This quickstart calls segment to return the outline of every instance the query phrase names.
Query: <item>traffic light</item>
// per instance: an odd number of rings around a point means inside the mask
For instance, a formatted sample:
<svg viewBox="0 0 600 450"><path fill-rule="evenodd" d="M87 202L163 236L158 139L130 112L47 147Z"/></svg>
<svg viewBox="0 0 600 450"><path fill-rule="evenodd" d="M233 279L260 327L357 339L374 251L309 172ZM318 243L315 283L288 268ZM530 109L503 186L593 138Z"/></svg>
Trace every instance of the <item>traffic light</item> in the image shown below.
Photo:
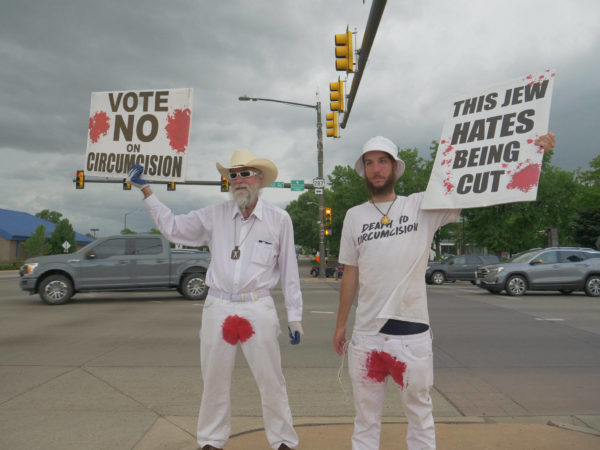
<svg viewBox="0 0 600 450"><path fill-rule="evenodd" d="M229 192L229 181L226 177L222 176L221 177L221 192Z"/></svg>
<svg viewBox="0 0 600 450"><path fill-rule="evenodd" d="M172 181L168 182L167 183L167 191L175 191L176 189L176 183Z"/></svg>
<svg viewBox="0 0 600 450"><path fill-rule="evenodd" d="M85 182L85 178L84 171L82 170L77 170L76 173L76 177L75 181L76 185L76 189L84 189Z"/></svg>
<svg viewBox="0 0 600 450"><path fill-rule="evenodd" d="M344 92L343 81L338 78L338 82L330 82L330 107L331 111L335 111L344 112Z"/></svg>
<svg viewBox="0 0 600 450"><path fill-rule="evenodd" d="M324 231L324 235L328 237L331 237L332 235L332 230L328 228L327 227Z"/></svg>
<svg viewBox="0 0 600 450"><path fill-rule="evenodd" d="M352 32L348 30L344 33L335 35L335 44L336 66L336 71L345 71L349 73L353 72L354 63L353 58Z"/></svg>
<svg viewBox="0 0 600 450"><path fill-rule="evenodd" d="M126 182L125 178L123 181L123 190L131 190L131 184Z"/></svg>
<svg viewBox="0 0 600 450"><path fill-rule="evenodd" d="M324 222L324 226L326 227L330 227L332 222L332 209L329 207L325 207Z"/></svg>
<svg viewBox="0 0 600 450"><path fill-rule="evenodd" d="M338 138L338 113L335 111L326 114L326 133L327 137L333 137Z"/></svg>

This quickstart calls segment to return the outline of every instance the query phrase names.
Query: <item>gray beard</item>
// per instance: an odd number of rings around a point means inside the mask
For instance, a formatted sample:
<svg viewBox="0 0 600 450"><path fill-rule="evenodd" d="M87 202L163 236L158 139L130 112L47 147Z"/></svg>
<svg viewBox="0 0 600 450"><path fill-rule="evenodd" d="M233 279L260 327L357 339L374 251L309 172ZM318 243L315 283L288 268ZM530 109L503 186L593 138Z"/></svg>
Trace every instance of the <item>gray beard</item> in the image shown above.
<svg viewBox="0 0 600 450"><path fill-rule="evenodd" d="M245 212L254 205L258 198L260 189L258 186L254 188L246 184L247 189L232 189L231 193L234 200L242 211Z"/></svg>

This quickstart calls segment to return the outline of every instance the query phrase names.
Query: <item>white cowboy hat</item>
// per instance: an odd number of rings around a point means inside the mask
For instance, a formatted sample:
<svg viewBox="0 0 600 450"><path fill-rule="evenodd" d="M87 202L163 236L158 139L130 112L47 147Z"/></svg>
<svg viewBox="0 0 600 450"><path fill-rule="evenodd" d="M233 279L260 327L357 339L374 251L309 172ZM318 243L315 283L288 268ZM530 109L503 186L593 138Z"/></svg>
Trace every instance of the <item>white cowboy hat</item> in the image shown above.
<svg viewBox="0 0 600 450"><path fill-rule="evenodd" d="M239 149L234 152L232 156L230 166L226 167L217 162L216 166L221 175L229 179L229 173L231 169L245 167L254 168L260 170L263 175L262 187L270 186L277 178L278 170L274 163L267 159L261 158L256 158L249 149Z"/></svg>
<svg viewBox="0 0 600 450"><path fill-rule="evenodd" d="M370 139L364 144L362 152L356 161L355 165L355 169L360 176L364 178L365 174L363 156L370 151L382 151L390 155L394 161L397 161L397 166L395 176L396 181L401 177L405 170L405 164L398 156L398 148L391 140L382 136L377 136Z"/></svg>

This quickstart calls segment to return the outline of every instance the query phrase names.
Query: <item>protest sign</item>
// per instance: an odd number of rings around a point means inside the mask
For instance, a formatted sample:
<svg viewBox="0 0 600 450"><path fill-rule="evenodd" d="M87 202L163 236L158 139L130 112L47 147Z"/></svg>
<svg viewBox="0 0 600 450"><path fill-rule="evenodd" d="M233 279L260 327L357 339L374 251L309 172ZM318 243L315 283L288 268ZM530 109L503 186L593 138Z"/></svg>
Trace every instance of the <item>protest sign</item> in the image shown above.
<svg viewBox="0 0 600 450"><path fill-rule="evenodd" d="M173 90L142 91L92 92L85 167L86 175L123 179L132 164L140 164L145 167L145 179L152 180L184 182L186 177L189 136L192 111L193 89L171 89Z"/></svg>
<svg viewBox="0 0 600 450"><path fill-rule="evenodd" d="M459 97L453 102L449 119L445 123L423 203L423 209L437 209L479 207L512 202L535 200L544 151L533 143L537 138L547 133L553 84L555 70L548 70L542 73L532 74Z"/></svg>

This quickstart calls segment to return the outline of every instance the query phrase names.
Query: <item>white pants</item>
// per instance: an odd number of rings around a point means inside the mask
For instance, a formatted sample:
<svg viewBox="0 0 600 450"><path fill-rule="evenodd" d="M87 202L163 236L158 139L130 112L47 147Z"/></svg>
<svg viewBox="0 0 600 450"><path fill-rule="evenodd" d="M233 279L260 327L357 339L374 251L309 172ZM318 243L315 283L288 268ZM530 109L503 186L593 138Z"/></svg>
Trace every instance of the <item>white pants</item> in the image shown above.
<svg viewBox="0 0 600 450"><path fill-rule="evenodd" d="M201 365L204 387L198 420L197 439L200 446L211 445L218 448L224 448L230 434L231 424L230 391L238 340L261 394L264 425L268 441L272 448L276 449L283 443L294 449L298 443L298 438L294 429L282 370L278 336L281 332L277 315L272 297L264 297L244 302L236 302L217 298L209 295L205 302L200 333L201 345Z"/></svg>
<svg viewBox="0 0 600 450"><path fill-rule="evenodd" d="M382 412L387 380L390 376L399 386L405 413L408 421L407 442L409 450L435 449L435 433L432 402L429 391L433 384L433 359L431 334L429 330L423 333L405 336L377 335L353 335L349 351L349 371L352 382L356 414L352 442L352 450L375 450L379 448Z"/></svg>

